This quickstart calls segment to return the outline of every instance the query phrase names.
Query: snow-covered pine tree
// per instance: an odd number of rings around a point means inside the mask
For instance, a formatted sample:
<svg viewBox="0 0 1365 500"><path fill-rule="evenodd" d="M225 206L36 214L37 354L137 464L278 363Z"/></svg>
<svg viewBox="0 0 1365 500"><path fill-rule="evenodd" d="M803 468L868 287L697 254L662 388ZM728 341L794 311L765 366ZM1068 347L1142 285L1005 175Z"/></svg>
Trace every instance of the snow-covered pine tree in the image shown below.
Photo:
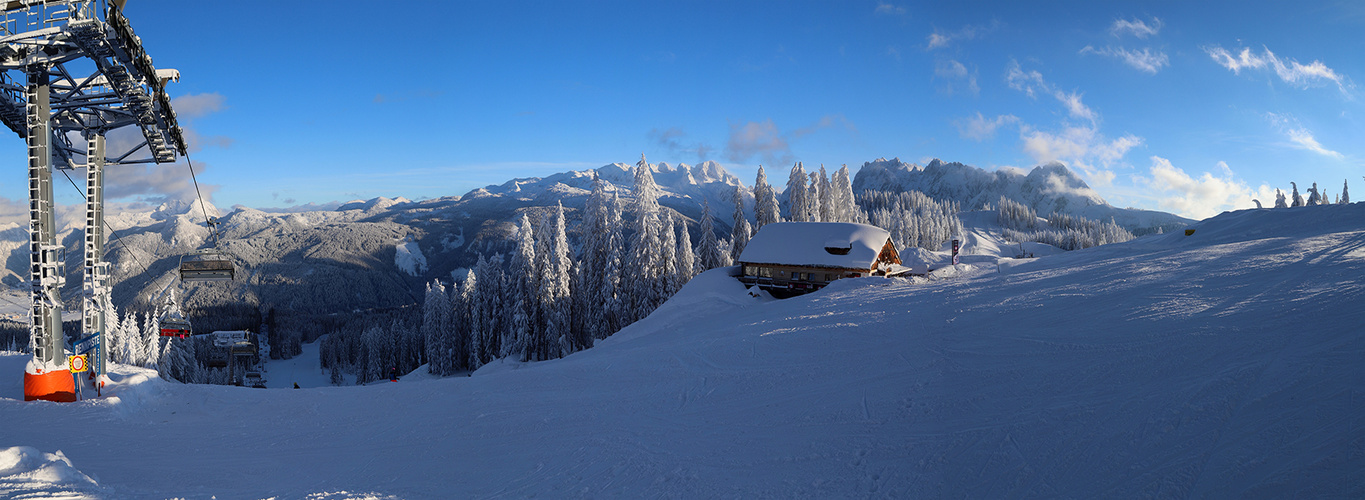
<svg viewBox="0 0 1365 500"><path fill-rule="evenodd" d="M422 332L425 340L426 352L429 373L440 375L446 372L444 368L446 356L442 351L447 327L450 323L449 316L453 310L445 289L438 279L427 285L424 299Z"/></svg>
<svg viewBox="0 0 1365 500"><path fill-rule="evenodd" d="M758 171L753 192L755 199L755 215L756 219L753 228L754 233L760 230L764 225L781 221L780 210L775 193L772 187L768 184L766 174L761 164Z"/></svg>
<svg viewBox="0 0 1365 500"><path fill-rule="evenodd" d="M482 337L483 316L485 312L479 301L481 283L473 269L469 269L466 274L462 295L467 311L467 326L464 330L463 334L460 363L470 370L477 370L481 365L481 358L479 354L482 348L480 341ZM476 267L487 266L484 257L481 253Z"/></svg>
<svg viewBox="0 0 1365 500"><path fill-rule="evenodd" d="M679 285L679 271L676 258L677 244L675 222L671 211L664 210L662 214L661 239L660 249L661 255L662 272L658 290L656 292L657 301L654 305L654 309L677 291Z"/></svg>
<svg viewBox="0 0 1365 500"><path fill-rule="evenodd" d="M722 253L719 242L715 234L711 209L707 201L703 198L703 211L700 223L700 233L696 259L696 265L695 274L714 268L728 266L728 256Z"/></svg>
<svg viewBox="0 0 1365 500"><path fill-rule="evenodd" d="M158 362L161 354L159 325L159 321L154 314L150 314L145 317L143 324L142 338L143 346L143 352L142 356L143 362L142 366L150 368L156 368Z"/></svg>
<svg viewBox="0 0 1365 500"><path fill-rule="evenodd" d="M528 216L524 212L520 225L517 249L512 258L509 280L509 315L511 327L508 336L502 342L504 356L514 356L523 361L528 361L532 353L528 346L534 329L535 308L539 302L534 295L538 290L535 266L536 256L533 230Z"/></svg>
<svg viewBox="0 0 1365 500"><path fill-rule="evenodd" d="M596 302L600 304L600 321L594 323L591 334L594 339L603 339L617 331L623 326L623 288L621 280L622 272L622 253L625 245L622 233L622 220L621 205L614 191L611 196L606 227L606 237L603 241L603 257L600 280L595 293Z"/></svg>
<svg viewBox="0 0 1365 500"><path fill-rule="evenodd" d="M627 257L622 262L622 286L627 292L627 302L623 326L643 318L653 311L658 302L659 281L663 278L664 267L661 249L662 242L658 200L659 191L653 179L651 168L643 155L635 170L633 218L632 225L633 237Z"/></svg>
<svg viewBox="0 0 1365 500"><path fill-rule="evenodd" d="M733 216L733 221L730 250L730 260L733 262L738 262L741 255L752 235L752 230L744 211L745 202L744 191L741 186L736 186L733 198L735 209Z"/></svg>
<svg viewBox="0 0 1365 500"><path fill-rule="evenodd" d="M1291 182L1291 186L1293 187L1292 198L1292 202L1291 207L1301 207L1305 206L1305 201L1298 191L1296 183Z"/></svg>
<svg viewBox="0 0 1365 500"><path fill-rule="evenodd" d="M819 221L826 222L835 222L835 211L833 191L833 187L827 174L825 167L821 164L818 174L813 171L812 175L818 175L812 182L816 189L816 199L818 203L819 213Z"/></svg>
<svg viewBox="0 0 1365 500"><path fill-rule="evenodd" d="M1343 190L1341 194L1341 197L1339 201L1340 204L1350 204L1349 195L1347 182L1345 179L1343 185Z"/></svg>
<svg viewBox="0 0 1365 500"><path fill-rule="evenodd" d="M551 227L549 251L549 266L552 270L546 291L551 300L548 315L548 329L546 339L550 343L546 353L553 358L565 356L578 348L574 343L574 333L571 328L572 321L570 277L573 272L572 252L567 239L564 209L562 204L557 204Z"/></svg>
<svg viewBox="0 0 1365 500"><path fill-rule="evenodd" d="M836 172L832 181L832 190L831 197L834 208L835 222L844 222L863 223L867 222L867 218L862 212L857 203L852 190L850 174L846 163Z"/></svg>
<svg viewBox="0 0 1365 500"><path fill-rule="evenodd" d="M192 351L193 342L186 339L168 341L157 366L158 372L163 379L171 379L186 383L198 383L198 364Z"/></svg>
<svg viewBox="0 0 1365 500"><path fill-rule="evenodd" d="M792 168L786 188L786 192L788 199L788 220L795 222L808 222L810 218L810 204L808 200L808 192L806 188L807 177L801 163L797 162Z"/></svg>
<svg viewBox="0 0 1365 500"><path fill-rule="evenodd" d="M1312 187L1308 189L1310 195L1307 200L1306 206L1315 206L1322 204L1323 198L1320 194L1316 182L1312 183Z"/></svg>
<svg viewBox="0 0 1365 500"><path fill-rule="evenodd" d="M675 267L679 278L677 289L681 289L695 275L696 265L696 260L691 242L691 238L689 229L685 219L678 224L679 228L679 234L677 238L677 249L675 253L677 260Z"/></svg>
<svg viewBox="0 0 1365 500"><path fill-rule="evenodd" d="M1287 203L1285 194L1280 190L1276 188L1276 197L1275 208L1289 208Z"/></svg>
<svg viewBox="0 0 1365 500"><path fill-rule="evenodd" d="M502 305L506 287L501 264L501 255L496 255L490 259L484 259L481 255L476 274L479 278L476 303L480 309L480 322L478 326L479 337L478 341L480 365L490 362L498 357L501 349L499 344L504 329Z"/></svg>

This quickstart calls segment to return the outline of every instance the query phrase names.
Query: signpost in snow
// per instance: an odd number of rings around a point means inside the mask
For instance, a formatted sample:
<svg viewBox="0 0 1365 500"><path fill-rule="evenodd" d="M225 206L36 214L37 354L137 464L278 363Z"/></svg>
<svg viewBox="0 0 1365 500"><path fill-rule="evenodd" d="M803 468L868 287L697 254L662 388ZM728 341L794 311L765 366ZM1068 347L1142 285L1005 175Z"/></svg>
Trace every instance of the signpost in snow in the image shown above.
<svg viewBox="0 0 1365 500"><path fill-rule="evenodd" d="M69 369L73 374L83 372L88 369L88 361L86 355L73 355L69 357Z"/></svg>
<svg viewBox="0 0 1365 500"><path fill-rule="evenodd" d="M959 258L960 240L954 239L952 242L952 265L957 266L959 263Z"/></svg>

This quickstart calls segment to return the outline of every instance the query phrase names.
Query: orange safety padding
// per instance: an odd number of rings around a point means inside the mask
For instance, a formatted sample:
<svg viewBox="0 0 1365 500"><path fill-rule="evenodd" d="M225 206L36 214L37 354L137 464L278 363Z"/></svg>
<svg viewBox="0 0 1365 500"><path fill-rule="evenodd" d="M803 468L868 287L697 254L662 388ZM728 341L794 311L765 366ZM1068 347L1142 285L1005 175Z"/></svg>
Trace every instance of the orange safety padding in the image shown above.
<svg viewBox="0 0 1365 500"><path fill-rule="evenodd" d="M40 374L24 373L24 393L25 401L42 400L58 402L73 402L77 400L75 392L74 380L70 372L66 370L58 370Z"/></svg>

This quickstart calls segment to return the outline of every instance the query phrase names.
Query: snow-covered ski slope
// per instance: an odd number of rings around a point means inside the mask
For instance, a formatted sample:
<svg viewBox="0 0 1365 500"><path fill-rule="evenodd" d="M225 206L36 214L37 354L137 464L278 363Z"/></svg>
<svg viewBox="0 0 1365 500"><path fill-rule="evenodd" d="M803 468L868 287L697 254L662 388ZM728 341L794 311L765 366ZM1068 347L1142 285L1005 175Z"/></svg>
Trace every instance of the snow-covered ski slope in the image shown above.
<svg viewBox="0 0 1365 500"><path fill-rule="evenodd" d="M138 369L119 368L112 398L68 404L19 401L21 356L0 356L0 428L0 498L68 491L91 498L308 498L344 498L667 497L890 498L1365 497L1365 204L1233 212L1198 223L1194 235L1170 234L1051 256L1002 270L982 266L951 279L913 282L875 278L842 280L815 294L779 301L751 297L720 269L698 277L653 315L589 350L550 363L495 363L467 378L411 379L367 386L267 390L165 383Z"/></svg>

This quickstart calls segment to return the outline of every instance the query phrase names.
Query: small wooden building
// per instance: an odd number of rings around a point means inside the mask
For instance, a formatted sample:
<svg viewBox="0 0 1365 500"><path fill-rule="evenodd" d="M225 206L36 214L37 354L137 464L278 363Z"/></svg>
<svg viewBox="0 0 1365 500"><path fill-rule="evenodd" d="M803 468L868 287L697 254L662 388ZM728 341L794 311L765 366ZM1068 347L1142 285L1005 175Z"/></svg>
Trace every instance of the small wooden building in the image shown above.
<svg viewBox="0 0 1365 500"><path fill-rule="evenodd" d="M741 270L740 280L747 285L759 287L777 296L789 296L814 291L839 278L883 275L895 265L901 264L899 254L886 230L867 224L815 222L784 222L764 225L745 248L739 259Z"/></svg>

